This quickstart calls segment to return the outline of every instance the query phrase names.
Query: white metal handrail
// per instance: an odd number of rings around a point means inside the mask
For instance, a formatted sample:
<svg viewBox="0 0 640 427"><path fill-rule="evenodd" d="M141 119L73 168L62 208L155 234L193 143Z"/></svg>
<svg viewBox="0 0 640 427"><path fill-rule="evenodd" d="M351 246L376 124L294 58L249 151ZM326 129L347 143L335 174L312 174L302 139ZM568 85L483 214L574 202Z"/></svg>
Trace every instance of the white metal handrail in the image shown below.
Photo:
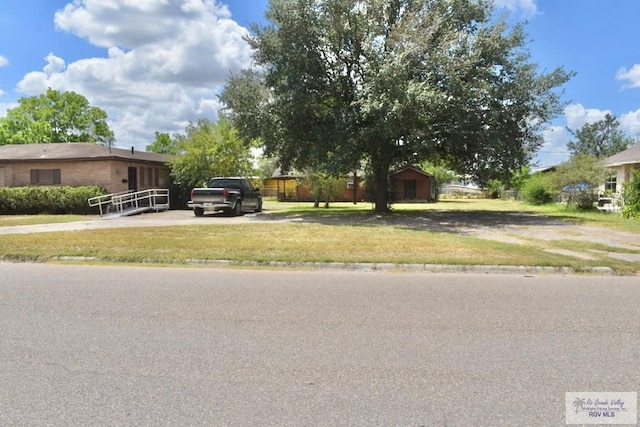
<svg viewBox="0 0 640 427"><path fill-rule="evenodd" d="M112 205L116 213L121 213L128 209L146 209L158 211L169 208L169 189L148 189L136 192L128 191L99 196L88 199L88 202L91 207L99 206L100 216L111 212Z"/></svg>
<svg viewBox="0 0 640 427"><path fill-rule="evenodd" d="M101 216L105 214L105 213L109 213L109 207L112 203L112 198L122 195L131 193L132 190L122 192L114 193L93 197L88 199L88 203L90 207L94 207L98 206ZM106 208L106 212L104 211Z"/></svg>
<svg viewBox="0 0 640 427"><path fill-rule="evenodd" d="M137 209L142 208L148 208L156 211L168 208L169 204L169 189L148 189L140 191L122 194L113 196L111 200L117 212L121 212L128 208L133 208Z"/></svg>

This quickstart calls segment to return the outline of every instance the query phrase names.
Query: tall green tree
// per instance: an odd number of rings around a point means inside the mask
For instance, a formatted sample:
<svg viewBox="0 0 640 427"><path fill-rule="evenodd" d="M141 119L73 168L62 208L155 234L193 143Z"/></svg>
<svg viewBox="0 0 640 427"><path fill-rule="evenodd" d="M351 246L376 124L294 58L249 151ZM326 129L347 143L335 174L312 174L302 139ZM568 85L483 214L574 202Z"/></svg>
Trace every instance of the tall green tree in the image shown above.
<svg viewBox="0 0 640 427"><path fill-rule="evenodd" d="M0 144L56 143L65 142L86 142L104 144L114 142L114 135L107 124L107 114L102 109L90 105L87 99L83 96L74 92L60 92L49 88L46 93L36 96L19 98L17 107L7 110L6 116L0 119Z"/></svg>
<svg viewBox="0 0 640 427"><path fill-rule="evenodd" d="M509 177L512 171L527 163L542 143L537 129L559 112L562 106L557 89L572 76L560 68L545 74L538 73L536 65L530 62L522 26L508 27L502 22L494 22L490 0L272 0L266 14L268 25L255 27L249 41L255 52L255 61L262 71L238 73L231 78L221 98L229 114L245 137L261 136L267 152L279 158L283 167L323 169L337 173L352 170L364 160L374 173L376 211L386 211L390 166L405 162L418 163L432 155L449 158L457 172L473 175L481 184L495 178Z"/></svg>
<svg viewBox="0 0 640 427"><path fill-rule="evenodd" d="M203 185L208 179L217 176L252 176L253 170L251 148L240 138L237 131L228 120L221 119L216 123L206 119L201 119L194 123L190 123L187 127L184 134L176 136L178 143L177 155L171 162L171 173L175 181L185 189Z"/></svg>
<svg viewBox="0 0 640 427"><path fill-rule="evenodd" d="M179 148L177 139L172 138L170 134L157 131L155 133L155 139L153 143L146 146L146 151L163 154L170 154L174 155L178 153Z"/></svg>
<svg viewBox="0 0 640 427"><path fill-rule="evenodd" d="M625 135L620 129L620 124L617 118L610 114L606 114L603 119L593 123L587 123L581 128L575 131L569 130L577 140L568 142L567 147L572 154L585 154L594 156L600 158L611 156L627 149L632 143L633 139Z"/></svg>

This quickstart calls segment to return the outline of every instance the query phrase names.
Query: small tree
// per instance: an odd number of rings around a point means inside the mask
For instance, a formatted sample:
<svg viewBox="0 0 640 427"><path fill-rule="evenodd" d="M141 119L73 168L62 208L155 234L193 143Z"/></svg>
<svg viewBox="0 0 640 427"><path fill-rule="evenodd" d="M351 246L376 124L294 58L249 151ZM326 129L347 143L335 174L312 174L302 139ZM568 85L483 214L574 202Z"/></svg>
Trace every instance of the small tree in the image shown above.
<svg viewBox="0 0 640 427"><path fill-rule="evenodd" d="M528 178L521 186L523 200L527 203L535 205L540 205L550 203L553 201L553 193L552 186L550 182L551 177L547 174L541 173L536 173L528 177Z"/></svg>
<svg viewBox="0 0 640 427"><path fill-rule="evenodd" d="M586 154L577 154L572 156L569 160L561 164L553 175L553 183L556 189L562 193L565 202L569 205L574 205L580 209L587 210L593 209L594 202L597 200L597 193L599 185L604 182L605 172L598 159L594 156Z"/></svg>
<svg viewBox="0 0 640 427"><path fill-rule="evenodd" d="M528 181L531 174L531 170L528 166L524 166L519 169L513 172L510 180L508 185L508 189L513 191L513 197L517 199L522 196L522 193L524 186Z"/></svg>
<svg viewBox="0 0 640 427"><path fill-rule="evenodd" d="M344 180L338 177L332 175L326 172L318 171L309 173L303 180L303 183L309 187L314 197L314 207L319 207L320 201L324 200L325 202L324 208L329 208L330 204L343 189L345 184Z"/></svg>
<svg viewBox="0 0 640 427"><path fill-rule="evenodd" d="M186 129L186 135L177 135L178 147L178 154L171 163L171 173L176 182L184 189L189 189L195 186L200 186L213 176L249 176L253 175L251 148L245 145L235 130L227 120L221 118L216 124L206 119L202 119L195 123L190 123Z"/></svg>
<svg viewBox="0 0 640 427"><path fill-rule="evenodd" d="M154 143L146 146L146 151L164 154L172 154L174 155L178 153L179 147L178 140L171 137L168 133L164 133L156 131L155 134L155 139Z"/></svg>
<svg viewBox="0 0 640 427"><path fill-rule="evenodd" d="M488 183L485 189L485 193L489 198L493 199L497 199L501 197L504 191L504 185L501 180L495 179L491 179Z"/></svg>
<svg viewBox="0 0 640 427"><path fill-rule="evenodd" d="M635 171L631 181L623 185L622 197L623 201L622 214L625 218L640 218L640 171Z"/></svg>
<svg viewBox="0 0 640 427"><path fill-rule="evenodd" d="M428 173L432 176L434 181L433 192L434 201L438 201L444 185L453 182L456 178L456 174L441 162L427 161L420 164L421 169Z"/></svg>
<svg viewBox="0 0 640 427"><path fill-rule="evenodd" d="M272 178L274 173L277 169L277 159L263 155L260 155L257 160L257 167L256 172L259 178L263 180L267 179Z"/></svg>

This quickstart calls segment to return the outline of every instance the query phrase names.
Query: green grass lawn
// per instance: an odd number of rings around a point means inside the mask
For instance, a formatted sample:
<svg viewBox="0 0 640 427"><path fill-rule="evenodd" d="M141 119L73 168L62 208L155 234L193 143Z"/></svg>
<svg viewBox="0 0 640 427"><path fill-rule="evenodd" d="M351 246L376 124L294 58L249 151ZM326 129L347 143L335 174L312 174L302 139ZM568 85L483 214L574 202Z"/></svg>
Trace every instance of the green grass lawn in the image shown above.
<svg viewBox="0 0 640 427"><path fill-rule="evenodd" d="M184 264L199 260L223 260L260 263L281 262L286 263L311 262L482 265L507 265L571 267L578 271L597 266L608 266L621 273L636 273L640 271L640 264L594 255L593 261L545 252L548 247L560 249L608 249L597 245L587 245L570 241L544 242L533 240L524 244L507 243L481 239L451 232L439 232L402 226L380 225L370 203L334 203L330 209L313 208L311 203L281 203L269 202L264 205L268 216L323 216L333 219L328 223L314 221L273 223L221 224L211 222L201 225L56 232L15 235L0 235L0 254L4 259L21 261L34 260L44 261L61 257L92 257L102 262L172 264ZM564 220L614 228L640 234L640 222L621 218L613 214L572 212L558 207L531 207L515 201L487 200L447 200L439 203L394 205L391 217L423 215L425 210L481 212L525 212L538 213ZM0 225L39 223L53 220L74 221L87 217L38 217L14 219L0 217ZM359 215L374 219L362 225L355 221L339 223L345 215Z"/></svg>
<svg viewBox="0 0 640 427"><path fill-rule="evenodd" d="M70 215L0 215L0 227L12 226L33 225L53 223L63 223L81 221L94 218L94 216Z"/></svg>

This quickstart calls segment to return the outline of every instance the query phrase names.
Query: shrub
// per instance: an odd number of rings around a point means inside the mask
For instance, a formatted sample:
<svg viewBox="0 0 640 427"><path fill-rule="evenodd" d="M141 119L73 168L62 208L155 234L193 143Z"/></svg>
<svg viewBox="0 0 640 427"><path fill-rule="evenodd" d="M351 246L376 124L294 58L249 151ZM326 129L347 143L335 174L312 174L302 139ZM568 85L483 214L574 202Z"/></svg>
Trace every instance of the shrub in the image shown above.
<svg viewBox="0 0 640 427"><path fill-rule="evenodd" d="M594 209L594 204L597 200L597 193L599 185L604 182L605 176L605 172L599 161L596 157L583 154L575 154L567 161L558 166L557 171L551 175L553 178L555 188L561 192L564 201L569 205L573 205L582 210L589 210Z"/></svg>
<svg viewBox="0 0 640 427"><path fill-rule="evenodd" d="M522 186L522 196L525 202L534 205L540 205L550 203L553 201L553 193L550 189L549 178L543 174L538 173L530 176Z"/></svg>
<svg viewBox="0 0 640 427"><path fill-rule="evenodd" d="M106 194L103 188L96 186L73 187L65 186L35 186L33 187L6 187L0 188L0 214L10 215L21 214L88 214L95 213L93 208L89 207L88 202L89 198Z"/></svg>
<svg viewBox="0 0 640 427"><path fill-rule="evenodd" d="M640 171L635 171L631 181L623 185L622 197L623 201L622 214L625 218L640 218Z"/></svg>
<svg viewBox="0 0 640 427"><path fill-rule="evenodd" d="M500 180L494 179L488 182L486 190L485 188L485 193L487 198L496 199L501 197L504 190L504 185Z"/></svg>

